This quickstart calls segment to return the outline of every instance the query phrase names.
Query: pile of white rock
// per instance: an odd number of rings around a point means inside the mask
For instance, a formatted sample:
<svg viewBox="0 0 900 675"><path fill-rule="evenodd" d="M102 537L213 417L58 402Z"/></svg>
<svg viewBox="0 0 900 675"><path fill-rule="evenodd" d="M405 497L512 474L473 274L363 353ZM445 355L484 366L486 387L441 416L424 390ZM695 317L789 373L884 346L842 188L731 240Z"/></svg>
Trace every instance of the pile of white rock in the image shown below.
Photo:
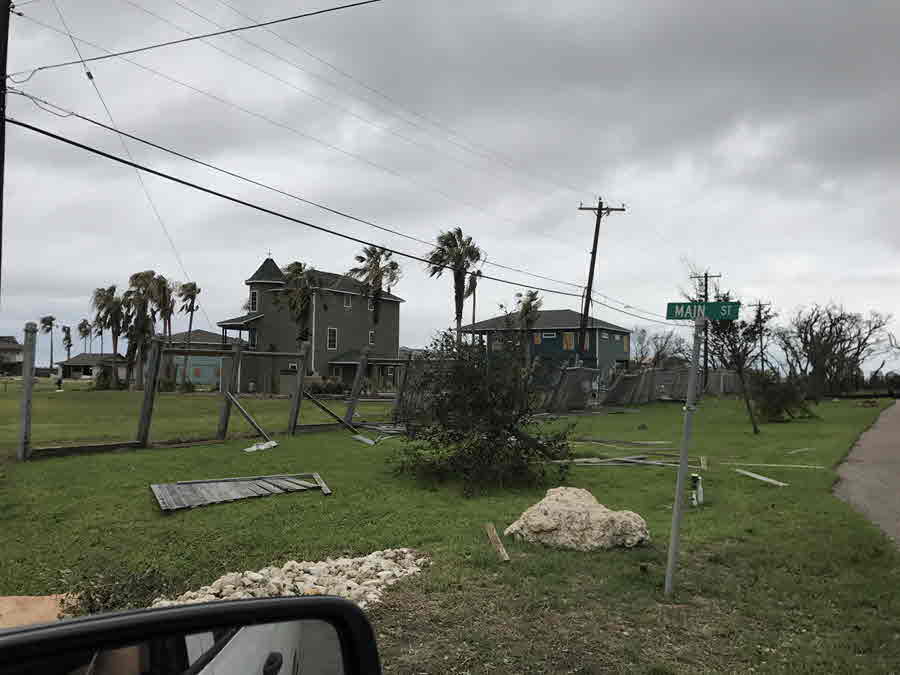
<svg viewBox="0 0 900 675"><path fill-rule="evenodd" d="M328 559L316 562L302 561L289 561L281 567L271 566L258 571L232 572L224 575L209 585L185 593L173 600L158 598L152 604L153 608L221 600L309 595L331 595L344 597L363 607L379 601L384 588L407 576L418 573L429 560L411 548L376 551L364 557Z"/></svg>

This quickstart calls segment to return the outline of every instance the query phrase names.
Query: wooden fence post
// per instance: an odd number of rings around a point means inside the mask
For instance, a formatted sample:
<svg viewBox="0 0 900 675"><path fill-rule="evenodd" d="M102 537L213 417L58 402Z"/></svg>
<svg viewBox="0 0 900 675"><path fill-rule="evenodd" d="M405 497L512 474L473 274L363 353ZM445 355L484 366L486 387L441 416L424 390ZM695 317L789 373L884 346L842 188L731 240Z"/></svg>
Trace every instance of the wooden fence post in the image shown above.
<svg viewBox="0 0 900 675"><path fill-rule="evenodd" d="M233 352L231 358L231 371L228 379L222 378L222 388L223 400L220 415L217 433L217 439L222 440L226 439L229 422L232 403L227 393L232 393L239 388L239 372L241 360L241 343L238 339L233 346Z"/></svg>
<svg viewBox="0 0 900 675"><path fill-rule="evenodd" d="M353 418L358 402L368 364L369 347L365 346L362 350L360 360L358 364L351 391L351 395L344 418L344 421L349 424L352 423Z"/></svg>
<svg viewBox="0 0 900 675"><path fill-rule="evenodd" d="M34 378L35 357L37 326L36 322L28 322L25 326L25 341L23 355L23 387L21 405L20 436L17 451L17 461L24 461L28 459L31 453L31 423L32 401Z"/></svg>
<svg viewBox="0 0 900 675"><path fill-rule="evenodd" d="M144 395L140 415L137 436L138 447L147 447L149 443L149 437L156 392L158 387L161 359L161 340L153 339L151 345L150 354L147 371L144 378Z"/></svg>
<svg viewBox="0 0 900 675"><path fill-rule="evenodd" d="M392 419L396 422L398 419L398 415L402 412L403 398L406 390L412 358L412 352L410 352L405 365L399 389L394 404L392 412Z"/></svg>
<svg viewBox="0 0 900 675"><path fill-rule="evenodd" d="M288 434L295 435L299 417L303 396L305 372L307 368L307 358L310 346L309 341L305 341L301 344L300 351L300 355L293 396L288 427Z"/></svg>

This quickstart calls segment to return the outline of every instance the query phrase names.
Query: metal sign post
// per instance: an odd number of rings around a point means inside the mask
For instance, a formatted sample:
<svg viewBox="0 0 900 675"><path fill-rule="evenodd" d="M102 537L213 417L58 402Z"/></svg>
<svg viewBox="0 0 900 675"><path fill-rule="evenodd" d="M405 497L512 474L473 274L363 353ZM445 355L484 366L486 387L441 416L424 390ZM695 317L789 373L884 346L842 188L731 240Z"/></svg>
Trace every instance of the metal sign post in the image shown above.
<svg viewBox="0 0 900 675"><path fill-rule="evenodd" d="M705 321L704 311L694 312L694 331L692 359L688 382L686 404L684 410L684 422L676 484L673 512L665 580L665 596L671 596L673 589L675 568L677 563L679 548L679 532L683 510L684 494L688 471L688 456L693 416L695 408L700 349Z"/></svg>

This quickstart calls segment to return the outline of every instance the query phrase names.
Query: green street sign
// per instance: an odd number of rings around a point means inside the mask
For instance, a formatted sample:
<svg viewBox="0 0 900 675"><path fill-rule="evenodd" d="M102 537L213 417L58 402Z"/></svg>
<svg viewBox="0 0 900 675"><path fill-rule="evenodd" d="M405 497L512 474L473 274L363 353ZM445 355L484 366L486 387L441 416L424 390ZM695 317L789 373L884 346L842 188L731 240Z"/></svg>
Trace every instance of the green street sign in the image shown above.
<svg viewBox="0 0 900 675"><path fill-rule="evenodd" d="M717 302L701 303L679 302L677 303L668 303L666 318L672 320L694 320L701 311L709 320L737 320L740 307L740 302Z"/></svg>

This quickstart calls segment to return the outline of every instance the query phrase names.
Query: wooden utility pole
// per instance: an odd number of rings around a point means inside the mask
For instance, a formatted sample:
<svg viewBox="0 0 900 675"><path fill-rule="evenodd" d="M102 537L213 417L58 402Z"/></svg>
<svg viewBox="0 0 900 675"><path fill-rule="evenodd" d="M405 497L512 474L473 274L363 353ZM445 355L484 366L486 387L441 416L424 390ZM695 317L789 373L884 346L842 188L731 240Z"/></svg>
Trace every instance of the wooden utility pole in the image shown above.
<svg viewBox="0 0 900 675"><path fill-rule="evenodd" d="M23 360L22 379L23 385L21 407L20 436L17 451L17 461L24 461L28 459L31 453L31 422L36 346L37 323L28 321L25 326L25 342L23 352Z"/></svg>
<svg viewBox="0 0 900 675"><path fill-rule="evenodd" d="M14 10L13 0L6 0L4 10L0 11L0 74L2 74L2 81L0 81L0 113L2 113L0 121L0 279L2 279L2 254L3 232L3 208L4 202L3 197L5 178L5 121L7 104L7 64L10 15Z"/></svg>
<svg viewBox="0 0 900 675"><path fill-rule="evenodd" d="M703 374L703 382L702 391L705 391L708 381L709 360L708 343L708 332L709 328L708 321L704 323L703 349L704 355ZM705 303L709 302L709 278L721 278L721 274L711 275L708 270L701 275L692 275L691 279L703 279L703 297L702 302Z"/></svg>
<svg viewBox="0 0 900 675"><path fill-rule="evenodd" d="M595 225L587 285L585 293L578 340L579 345L575 353L579 354L584 348L585 337L591 302L599 234L602 217L613 212L622 212L626 210L624 204L620 207L612 207L604 206L602 198L598 198L598 203L596 207L586 207L582 204L578 207L578 211L593 211L596 215Z"/></svg>

